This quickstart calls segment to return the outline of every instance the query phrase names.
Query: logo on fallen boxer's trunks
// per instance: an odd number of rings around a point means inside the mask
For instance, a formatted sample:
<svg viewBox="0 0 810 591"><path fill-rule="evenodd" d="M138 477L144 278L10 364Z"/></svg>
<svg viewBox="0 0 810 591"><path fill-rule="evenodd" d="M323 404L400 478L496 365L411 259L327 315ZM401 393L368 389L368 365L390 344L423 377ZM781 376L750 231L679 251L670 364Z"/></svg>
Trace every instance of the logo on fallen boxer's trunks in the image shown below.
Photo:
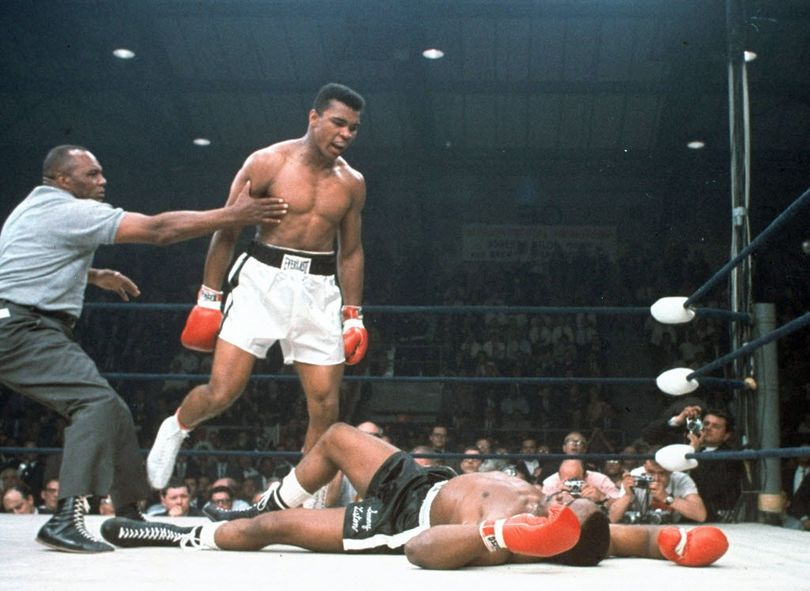
<svg viewBox="0 0 810 591"><path fill-rule="evenodd" d="M296 256L289 254L285 254L282 259L280 269L285 270L292 270L308 274L309 272L312 260L309 258Z"/></svg>
<svg viewBox="0 0 810 591"><path fill-rule="evenodd" d="M379 512L369 507L366 512L365 523L363 527L364 531L370 531L373 526L374 516Z"/></svg>
<svg viewBox="0 0 810 591"><path fill-rule="evenodd" d="M1 309L0 310L0 319L7 318L11 317L10 316L10 312L8 308L3 308Z"/></svg>
<svg viewBox="0 0 810 591"><path fill-rule="evenodd" d="M353 532L366 531L370 531L373 527L374 516L378 514L379 511L369 507L361 507L355 506L352 510L351 528Z"/></svg>

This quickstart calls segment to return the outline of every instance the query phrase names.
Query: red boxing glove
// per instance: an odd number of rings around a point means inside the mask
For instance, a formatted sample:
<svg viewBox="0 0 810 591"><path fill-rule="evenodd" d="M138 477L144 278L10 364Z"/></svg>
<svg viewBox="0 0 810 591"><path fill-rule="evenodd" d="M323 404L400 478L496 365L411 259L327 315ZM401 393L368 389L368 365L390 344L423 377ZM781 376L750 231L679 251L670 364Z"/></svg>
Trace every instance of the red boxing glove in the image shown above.
<svg viewBox="0 0 810 591"><path fill-rule="evenodd" d="M191 310L181 335L181 342L183 346L191 350L203 352L209 352L213 351L223 316L221 310L222 292L214 290L203 285L199 290L197 305Z"/></svg>
<svg viewBox="0 0 810 591"><path fill-rule="evenodd" d="M365 355L368 348L368 333L363 324L363 318L361 307L357 306L344 305L341 310L343 321L343 333L345 360L346 365L354 365L360 362Z"/></svg>
<svg viewBox="0 0 810 591"><path fill-rule="evenodd" d="M482 522L479 528L479 532L485 545L490 552L507 549L514 553L540 557L551 557L569 550L577 544L580 534L580 523L573 511L568 506L554 506L549 509L548 518L525 513L507 519L489 520Z"/></svg>
<svg viewBox="0 0 810 591"><path fill-rule="evenodd" d="M724 555L728 548L728 541L724 533L716 527L710 526L703 526L697 527L687 532L684 528L672 527L664 527L659 533L657 540L658 547L664 557L682 566L698 567L710 565Z"/></svg>

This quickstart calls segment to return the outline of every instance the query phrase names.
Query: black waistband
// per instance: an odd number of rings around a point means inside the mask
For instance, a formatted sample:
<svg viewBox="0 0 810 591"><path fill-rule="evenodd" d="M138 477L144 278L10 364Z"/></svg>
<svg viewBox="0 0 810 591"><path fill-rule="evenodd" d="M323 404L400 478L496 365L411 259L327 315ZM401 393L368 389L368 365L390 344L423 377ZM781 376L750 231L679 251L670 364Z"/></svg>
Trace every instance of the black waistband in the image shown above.
<svg viewBox="0 0 810 591"><path fill-rule="evenodd" d="M263 263L278 268L296 270L309 274L329 276L336 274L336 258L334 253L324 254L314 254L268 246L254 241L250 243L247 249L248 254Z"/></svg>
<svg viewBox="0 0 810 591"><path fill-rule="evenodd" d="M74 328L78 321L77 317L69 313L62 311L53 311L40 309L34 306L18 304L14 302L0 298L0 306L8 306L13 308L17 308L29 311L39 315L49 317L57 320L65 324L72 329Z"/></svg>

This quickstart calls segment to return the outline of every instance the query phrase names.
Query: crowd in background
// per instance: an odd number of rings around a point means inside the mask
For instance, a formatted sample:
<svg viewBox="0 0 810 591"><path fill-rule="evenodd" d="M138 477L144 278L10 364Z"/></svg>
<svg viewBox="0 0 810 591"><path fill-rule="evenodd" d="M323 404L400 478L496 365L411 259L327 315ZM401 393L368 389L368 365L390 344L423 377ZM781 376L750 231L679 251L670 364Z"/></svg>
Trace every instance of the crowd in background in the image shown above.
<svg viewBox="0 0 810 591"><path fill-rule="evenodd" d="M650 376L672 367L700 367L729 348L726 323L704 319L687 325L665 326L643 316L604 316L586 312L566 314L482 313L366 315L372 343L366 362L353 371L370 375L510 377L557 377ZM426 304L452 306L647 306L664 295L688 295L712 273L698 251L675 248L655 257L638 248L629 248L614 261L600 252L556 250L544 263L465 263L406 286L395 276L374 269L371 253L367 304ZM564 435L574 429L586 433L593 451L621 451L639 438L637 425L629 424L614 387L574 384L559 386L455 382L442 386L440 407L429 417L409 408L382 426L395 445L408 450L425 443L426 425L447 424L459 453L483 436L505 452L520 453L522 441L529 436L553 452L561 447ZM186 311L116 310L88 309L78 329L78 339L103 372L178 374L171 379L110 380L132 409L142 448L149 448L160 421L172 411L195 381L187 374L208 374L211 357L181 349L178 336ZM190 449L298 452L301 447L308 414L296 381L253 380L244 396L222 416L192 432ZM779 342L782 445L798 445L810 432L810 370L805 358L810 344L807 331L800 331ZM0 387L0 447L60 447L65 420ZM183 265L183 269L150 268L144 257L125 256L108 262L138 280L146 302L192 302L201 265ZM217 456L195 458L192 464L199 480L192 495L204 502L209 485L225 470L241 485L249 476L276 477L290 467L287 460L276 458L262 461L250 456L222 458L216 474ZM36 500L56 471L58 457L2 453L0 467L36 474L28 484ZM373 417L374 388L366 383L346 383L341 418L354 423ZM810 299L806 286L791 284L781 291L783 299L776 301L779 325L807 310ZM733 410L733 393L713 390L702 393L708 406ZM255 374L287 373L276 350L256 366ZM719 288L705 307L728 308L726 295ZM103 294L90 290L88 300L102 299ZM239 493L248 501L249 491Z"/></svg>

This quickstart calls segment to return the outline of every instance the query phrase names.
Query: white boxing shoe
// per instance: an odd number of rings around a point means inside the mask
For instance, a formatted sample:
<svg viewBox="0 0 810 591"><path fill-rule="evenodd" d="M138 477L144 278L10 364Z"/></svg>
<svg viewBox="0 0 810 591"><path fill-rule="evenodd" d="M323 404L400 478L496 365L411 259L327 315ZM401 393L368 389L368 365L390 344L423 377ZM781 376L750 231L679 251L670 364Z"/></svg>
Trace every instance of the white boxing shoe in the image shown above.
<svg viewBox="0 0 810 591"><path fill-rule="evenodd" d="M150 485L156 489L161 489L166 486L172 474L177 456L184 439L188 436L188 432L181 428L174 414L163 421L156 436L155 441L147 457L147 474Z"/></svg>

